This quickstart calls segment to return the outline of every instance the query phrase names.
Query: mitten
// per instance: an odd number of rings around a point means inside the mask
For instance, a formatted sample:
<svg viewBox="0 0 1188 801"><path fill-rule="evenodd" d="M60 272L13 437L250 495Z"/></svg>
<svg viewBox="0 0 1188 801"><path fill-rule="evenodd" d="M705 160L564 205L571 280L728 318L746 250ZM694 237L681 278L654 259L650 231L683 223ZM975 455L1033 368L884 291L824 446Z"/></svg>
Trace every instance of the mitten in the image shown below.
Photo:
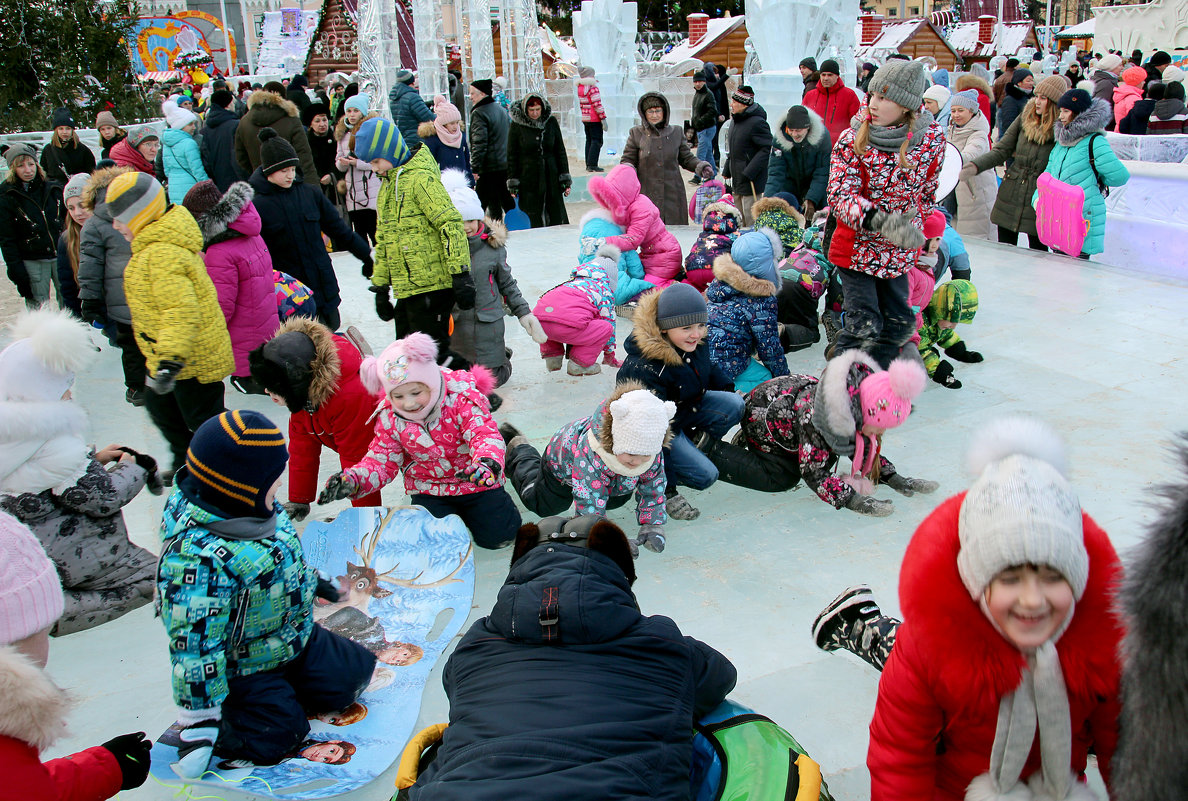
<svg viewBox="0 0 1188 801"><path fill-rule="evenodd" d="M514 197L518 195L520 183L519 179L508 179L506 182L508 192Z"/></svg>
<svg viewBox="0 0 1188 801"><path fill-rule="evenodd" d="M807 226L811 226L813 218L816 212L816 206L812 201L806 200L802 206L803 215Z"/></svg>
<svg viewBox="0 0 1188 801"><path fill-rule="evenodd" d="M458 473L457 477L483 487L494 487L502 471L499 463L488 457L481 457L477 461Z"/></svg>
<svg viewBox="0 0 1188 801"><path fill-rule="evenodd" d="M316 501L320 504L325 504L354 495L358 487L356 480L350 474L339 472L330 477Z"/></svg>
<svg viewBox="0 0 1188 801"><path fill-rule="evenodd" d="M885 517L890 515L894 509L891 501L878 499L873 497L854 493L846 503L846 507L861 514L877 517Z"/></svg>
<svg viewBox="0 0 1188 801"><path fill-rule="evenodd" d="M704 180L709 180L713 178L715 174L713 167L704 161L700 166L698 175Z"/></svg>
<svg viewBox="0 0 1188 801"><path fill-rule="evenodd" d="M967 180L976 176L979 172L975 164L970 163L964 165L959 172L959 180Z"/></svg>
<svg viewBox="0 0 1188 801"><path fill-rule="evenodd" d="M926 240L921 230L914 225L914 215L902 213L887 212L879 209L871 209L864 217L862 227L881 234L894 245L905 250L916 250L924 246Z"/></svg>
<svg viewBox="0 0 1188 801"><path fill-rule="evenodd" d="M179 719L185 726L179 733L178 760L171 764L171 768L180 778L193 780L200 777L208 768L219 733L220 708L204 710L180 710Z"/></svg>
<svg viewBox="0 0 1188 801"><path fill-rule="evenodd" d="M609 127L608 122L606 118L604 118L601 122L601 127L604 132L608 131Z"/></svg>
<svg viewBox="0 0 1188 801"><path fill-rule="evenodd" d="M14 264L9 262L6 270L8 277L16 287L20 297L26 300L34 300L31 282L27 269L22 262Z"/></svg>
<svg viewBox="0 0 1188 801"><path fill-rule="evenodd" d="M658 553L663 552L666 543L662 525L654 524L645 524L640 526L639 534L636 539L637 544L653 552Z"/></svg>
<svg viewBox="0 0 1188 801"><path fill-rule="evenodd" d="M146 378L146 386L157 395L165 395L172 391L176 383L178 375L184 367L184 363L168 360L164 360L159 363L156 373Z"/></svg>
<svg viewBox="0 0 1188 801"><path fill-rule="evenodd" d="M382 321L389 322L393 320L395 316L395 310L390 298L390 290L387 286L382 287L372 286L371 289L375 294L375 306L377 315Z"/></svg>
<svg viewBox="0 0 1188 801"><path fill-rule="evenodd" d="M462 310L474 309L476 297L475 288L469 269L459 273L454 274L453 279L454 301L456 306Z"/></svg>
<svg viewBox="0 0 1188 801"><path fill-rule="evenodd" d="M538 319L531 312L518 319L521 325L535 343L542 344L547 341L548 337Z"/></svg>
<svg viewBox="0 0 1188 801"><path fill-rule="evenodd" d="M959 361L967 363L978 363L983 361L983 357L980 353L969 349L964 341L960 341L945 349L945 354Z"/></svg>
<svg viewBox="0 0 1188 801"><path fill-rule="evenodd" d="M882 479L882 483L905 496L911 496L917 493L928 494L937 490L939 486L938 482L916 478L912 478L896 473Z"/></svg>
<svg viewBox="0 0 1188 801"><path fill-rule="evenodd" d="M936 369L931 377L933 381L949 389L957 389L961 388L962 384L954 375L954 369L951 363L946 360L941 360Z"/></svg>
<svg viewBox="0 0 1188 801"><path fill-rule="evenodd" d="M97 299L83 299L81 302L81 314L84 321L91 325L102 324L106 322L105 315L105 303Z"/></svg>
<svg viewBox="0 0 1188 801"><path fill-rule="evenodd" d="M363 277L370 279L373 275L374 265L373 259L368 255L362 259L362 264L361 269Z"/></svg>
<svg viewBox="0 0 1188 801"><path fill-rule="evenodd" d="M115 758L122 774L121 790L129 790L142 786L149 774L151 742L147 740L144 732L138 732L121 735L102 744Z"/></svg>
<svg viewBox="0 0 1188 801"><path fill-rule="evenodd" d="M146 472L146 486L151 494L159 495L163 493L164 484L159 472L158 465L155 459L149 455L140 453L130 448L121 446L120 450L133 456L136 464Z"/></svg>
<svg viewBox="0 0 1188 801"><path fill-rule="evenodd" d="M288 515L293 521L298 522L305 519L311 510L311 506L307 503L290 502L286 502L281 504Z"/></svg>

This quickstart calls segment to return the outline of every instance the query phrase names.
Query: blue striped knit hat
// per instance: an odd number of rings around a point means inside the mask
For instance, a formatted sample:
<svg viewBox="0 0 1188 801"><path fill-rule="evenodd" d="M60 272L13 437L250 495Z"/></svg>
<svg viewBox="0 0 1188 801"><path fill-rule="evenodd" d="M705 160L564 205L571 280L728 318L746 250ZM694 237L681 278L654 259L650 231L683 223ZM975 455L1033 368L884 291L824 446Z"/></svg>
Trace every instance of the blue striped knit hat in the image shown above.
<svg viewBox="0 0 1188 801"><path fill-rule="evenodd" d="M243 517L270 517L273 510L265 506L265 496L284 471L288 458L284 435L276 425L262 414L248 410L234 410L225 412L204 422L195 433L187 453L186 467L192 482L187 482L189 486L195 487L202 501L224 513L228 518Z"/></svg>
<svg viewBox="0 0 1188 801"><path fill-rule="evenodd" d="M373 118L365 122L359 129L355 136L355 152L358 158L366 162L379 158L387 159L395 167L399 167L408 161L412 155L395 124L387 119Z"/></svg>

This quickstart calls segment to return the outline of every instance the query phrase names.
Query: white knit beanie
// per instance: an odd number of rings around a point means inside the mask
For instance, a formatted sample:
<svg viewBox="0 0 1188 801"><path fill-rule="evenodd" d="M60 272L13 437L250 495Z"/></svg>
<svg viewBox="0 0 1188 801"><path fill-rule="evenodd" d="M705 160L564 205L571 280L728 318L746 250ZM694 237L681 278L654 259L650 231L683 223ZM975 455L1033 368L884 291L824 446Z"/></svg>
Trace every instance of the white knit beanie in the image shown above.
<svg viewBox="0 0 1188 801"><path fill-rule="evenodd" d="M0 553L4 554L0 562L0 646L13 644L48 628L58 620L64 610L64 598L57 571L38 540L18 519L0 511Z"/></svg>
<svg viewBox="0 0 1188 801"><path fill-rule="evenodd" d="M950 98L952 93L949 89L938 84L935 84L925 91L923 95L924 99L930 99L936 101L939 107L943 108Z"/></svg>
<svg viewBox="0 0 1188 801"><path fill-rule="evenodd" d="M1006 568L1022 565L1046 565L1058 571L1069 582L1076 600L1080 600L1088 580L1089 560L1085 546L1080 500L1066 479L1067 466L1063 445L1058 436L1044 424L1029 418L1007 418L993 422L978 434L969 454L969 467L980 475L967 492L960 509L958 527L960 549L957 558L958 571L972 599L979 602L993 578Z"/></svg>
<svg viewBox="0 0 1188 801"><path fill-rule="evenodd" d="M176 130L184 128L188 124L198 121L198 117L193 111L179 107L174 107L165 109L165 117L168 127Z"/></svg>
<svg viewBox="0 0 1188 801"><path fill-rule="evenodd" d="M612 402L609 407L612 420L613 453L617 456L623 454L653 456L660 453L669 430L669 423L675 414L676 406L672 401L662 401L648 390L631 390Z"/></svg>

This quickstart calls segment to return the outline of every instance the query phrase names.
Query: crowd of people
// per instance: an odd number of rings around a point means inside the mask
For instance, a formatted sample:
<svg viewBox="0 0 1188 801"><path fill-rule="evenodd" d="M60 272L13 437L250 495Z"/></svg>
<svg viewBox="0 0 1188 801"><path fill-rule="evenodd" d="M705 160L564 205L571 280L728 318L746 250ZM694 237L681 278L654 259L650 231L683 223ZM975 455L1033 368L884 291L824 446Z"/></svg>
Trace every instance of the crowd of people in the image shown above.
<svg viewBox="0 0 1188 801"><path fill-rule="evenodd" d="M402 475L404 493L434 516L459 515L480 548L513 547L507 594L464 637L445 668L452 723L410 798L502 798L549 781L549 796L687 798L692 724L726 697L738 675L729 659L661 617L643 617L631 593L641 549L662 554L673 523L699 517L692 495L721 482L769 494L804 484L833 508L881 518L893 512L879 485L906 496L936 492L938 483L904 474L883 452L884 437L907 421L927 381L957 390L954 364L983 361L955 331L973 320L979 301L963 236L1046 247L1036 210L1042 175L1083 188L1088 229L1080 255L1102 252L1105 190L1128 178L1100 131L1131 119L1141 100L1120 86L1112 104L1065 76L1042 77L1008 61L1001 76L932 74L918 61L863 65L858 96L832 59L801 64L807 93L771 126L753 91L713 64L695 74L690 144L663 94L644 93L620 163L604 173L597 161L605 115L590 73L579 82L593 210L580 219L569 277L534 301L524 297L508 265L509 232L499 219L518 203L535 226L566 224L571 177L560 127L546 98L533 92L506 104L492 79L472 82L468 120L463 99L421 98L413 72L400 71L385 117L356 86L311 99L302 76L239 96L220 84L205 99L173 94L162 104L166 127L119 127L108 112L98 117L104 157L86 159L70 109L57 110L49 146L10 145L0 205L0 238L9 276L27 303L0 358L0 538L0 682L16 682L0 709L16 708L44 684L49 639L102 624L155 599L168 637L181 744L174 772L195 780L213 764L270 765L303 752L311 717L346 711L372 682L378 654L314 623L314 597L337 601L340 593L307 565L295 526L318 504L380 505L382 489ZM1088 752L1112 789L1143 763L1133 746L1117 766L1124 626L1113 596L1123 571L1106 534L1080 507L1057 436L1035 422L1013 420L982 431L971 489L942 502L915 532L902 566L903 623L884 615L865 586L847 589L812 624L819 648L852 650L883 672L868 756L874 798L1082 799ZM500 410L498 387L513 378L503 324L510 313L539 346L544 369L579 377L617 369L615 389L538 448ZM0 752L13 755L27 797L52 798L67 772L103 799L144 782L150 756L143 734L126 735L66 760L39 761L50 735L1 711ZM70 393L75 374L94 359L86 324L101 328L121 357L129 404L144 407L171 450L168 465L116 443L96 452L85 444L86 414ZM341 330L339 275L329 249L351 253L395 339L374 353L356 329ZM129 542L120 509L145 487L168 495L160 559ZM264 394L290 411L287 435L262 413L227 409L225 380L241 392ZM792 373L785 355L823 342L826 360L819 373ZM936 196L948 144L964 163L952 200ZM606 515L634 498L638 532L630 537ZM687 255L669 228L691 217L703 230ZM322 449L337 453L341 469L317 488ZM1160 52L1147 78L1130 88L1173 82ZM616 316L632 319L619 359ZM695 203L689 206L681 168L695 174ZM524 756L525 743L550 755L541 765Z"/></svg>

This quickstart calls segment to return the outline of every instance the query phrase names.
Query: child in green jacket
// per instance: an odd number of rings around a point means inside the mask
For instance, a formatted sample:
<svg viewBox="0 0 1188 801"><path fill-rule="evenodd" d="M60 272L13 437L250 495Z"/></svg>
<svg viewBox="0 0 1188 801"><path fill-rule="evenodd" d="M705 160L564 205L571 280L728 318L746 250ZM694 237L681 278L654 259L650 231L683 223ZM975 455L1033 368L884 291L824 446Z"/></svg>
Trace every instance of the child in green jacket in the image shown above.
<svg viewBox="0 0 1188 801"><path fill-rule="evenodd" d="M958 389L963 385L954 375L953 365L947 360L941 358L940 349L944 349L946 355L962 362L971 363L981 362L983 358L980 353L969 349L954 328L959 324L972 322L978 307L978 294L973 284L969 280L959 279L942 284L935 289L931 301L922 311L923 324L920 330L921 340L919 344L920 353L929 374L933 381L947 388Z"/></svg>

